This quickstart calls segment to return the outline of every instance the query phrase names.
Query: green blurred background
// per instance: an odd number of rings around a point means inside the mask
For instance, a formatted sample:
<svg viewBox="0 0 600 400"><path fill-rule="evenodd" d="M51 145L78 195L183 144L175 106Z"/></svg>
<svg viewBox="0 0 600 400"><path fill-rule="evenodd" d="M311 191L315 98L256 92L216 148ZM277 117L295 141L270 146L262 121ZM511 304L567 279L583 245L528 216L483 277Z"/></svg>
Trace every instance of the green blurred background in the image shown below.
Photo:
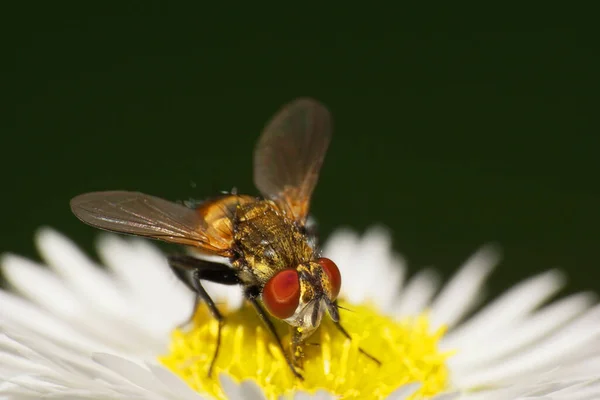
<svg viewBox="0 0 600 400"><path fill-rule="evenodd" d="M334 137L313 202L313 210L325 236L341 224L361 230L377 222L392 229L395 248L407 258L413 271L422 266L436 265L447 276L484 242L496 241L504 250L503 263L490 282L495 292L527 276L552 267L564 268L570 275L571 290L600 289L598 260L600 191L597 183L599 139L598 106L600 59L596 40L576 27L520 31L488 26L468 28L462 22L473 17L457 11L423 10L415 16L382 11L371 22L362 11L281 9L268 11L238 9L218 12L202 8L185 10L152 3L119 3L114 7L93 3L61 5L41 3L35 6L25 4L10 17L2 51L15 62L2 91L8 95L0 165L4 189L2 198L3 222L0 249L36 257L32 236L36 227L47 224L69 235L90 252L97 232L73 218L67 205L72 196L87 191L111 189L138 190L171 199L202 198L236 186L243 193L256 194L251 178L252 148L265 121L283 104L299 96L314 96L330 107L335 119ZM308 11L313 18L295 14Z"/></svg>

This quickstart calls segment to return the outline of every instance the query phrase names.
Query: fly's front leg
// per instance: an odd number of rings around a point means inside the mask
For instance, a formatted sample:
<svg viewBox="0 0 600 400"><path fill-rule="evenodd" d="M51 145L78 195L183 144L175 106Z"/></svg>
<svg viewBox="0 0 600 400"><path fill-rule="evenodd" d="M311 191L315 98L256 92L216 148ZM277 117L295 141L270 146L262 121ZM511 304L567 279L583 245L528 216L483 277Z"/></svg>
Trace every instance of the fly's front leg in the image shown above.
<svg viewBox="0 0 600 400"><path fill-rule="evenodd" d="M257 290L253 290L251 288L245 291L245 295L246 299L250 302L257 312L267 329L275 339L277 344L279 348L283 354L287 363L291 370L294 375L301 380L304 380L303 376L297 371L293 362L289 355L285 350L283 346L282 342L272 322L269 318L268 315L259 303L257 299L257 294L253 293Z"/></svg>
<svg viewBox="0 0 600 400"><path fill-rule="evenodd" d="M190 256L176 255L169 257L169 264L176 275L192 290L197 294L190 320L193 318L200 299L206 303L212 316L218 321L218 328L215 352L211 361L208 372L208 376L212 375L213 368L217 358L221 342L221 334L224 323L224 318L212 299L201 284L201 280L208 280L224 284L238 284L239 280L235 270L226 265L198 259ZM191 276L188 280L184 271L191 271Z"/></svg>
<svg viewBox="0 0 600 400"><path fill-rule="evenodd" d="M292 341L291 354L292 352L292 359L295 366L302 368L304 356L303 342L302 337L302 333L298 327L290 326Z"/></svg>

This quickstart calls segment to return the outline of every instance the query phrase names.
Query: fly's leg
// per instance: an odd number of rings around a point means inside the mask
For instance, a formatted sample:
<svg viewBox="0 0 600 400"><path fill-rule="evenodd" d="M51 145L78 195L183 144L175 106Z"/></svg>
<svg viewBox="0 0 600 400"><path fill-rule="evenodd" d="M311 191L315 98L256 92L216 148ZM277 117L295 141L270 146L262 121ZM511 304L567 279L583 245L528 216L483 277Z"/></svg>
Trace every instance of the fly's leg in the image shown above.
<svg viewBox="0 0 600 400"><path fill-rule="evenodd" d="M292 361L289 356L288 352L286 352L284 348L281 340L272 322L269 318L267 314L257 300L257 295L251 292L253 291L248 289L245 293L246 299L250 302L257 312L267 329L271 334L274 338L279 348L283 354L288 365L294 375L300 380L304 380L303 376L297 371Z"/></svg>
<svg viewBox="0 0 600 400"><path fill-rule="evenodd" d="M189 278L187 273L185 269L176 267L172 264L170 259L169 264L173 272L180 281L185 284L187 288L196 294L196 291ZM200 302L200 298L197 294L194 298L194 303L189 317L183 322L178 325L178 328L181 329L191 324L193 320Z"/></svg>
<svg viewBox="0 0 600 400"><path fill-rule="evenodd" d="M292 339L292 345L291 352L294 365L302 366L304 355L302 336L302 332L296 327L290 326L291 333Z"/></svg>
<svg viewBox="0 0 600 400"><path fill-rule="evenodd" d="M200 279L217 283L228 285L240 284L240 280L237 276L236 270L229 266L224 264L198 259L194 257L186 255L169 255L168 262L173 272L179 280L183 283L193 292L197 292L192 282L190 271L194 271L198 270L200 274ZM201 298L198 294L194 300L194 305L190 316L185 322L181 323L179 327L181 328L191 323L195 314Z"/></svg>
<svg viewBox="0 0 600 400"><path fill-rule="evenodd" d="M199 298L205 301L209 309L211 314L218 322L218 326L216 346L215 351L208 370L208 376L210 377L220 349L222 328L224 324L224 318L216 306L214 302L210 297L206 291L202 286L200 281L201 275L199 270L194 270L192 278L192 284Z"/></svg>
<svg viewBox="0 0 600 400"><path fill-rule="evenodd" d="M210 377L219 352L221 341L221 334L224 323L224 317L218 309L213 301L201 284L201 280L207 280L219 283L232 285L240 283L235 270L227 265L201 260L191 256L175 255L168 258L169 264L176 275L192 290L196 293L196 297L191 319L192 319L200 300L203 300L207 305L211 314L218 322L217 341L215 351L208 370L208 376ZM191 271L191 278L187 279L184 270Z"/></svg>

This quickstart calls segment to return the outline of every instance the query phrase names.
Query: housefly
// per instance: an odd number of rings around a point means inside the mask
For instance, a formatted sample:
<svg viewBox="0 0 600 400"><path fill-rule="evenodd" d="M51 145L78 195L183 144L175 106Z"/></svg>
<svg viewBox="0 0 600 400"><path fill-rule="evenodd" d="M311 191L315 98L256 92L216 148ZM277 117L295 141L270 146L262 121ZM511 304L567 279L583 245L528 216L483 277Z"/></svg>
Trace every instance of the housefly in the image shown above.
<svg viewBox="0 0 600 400"><path fill-rule="evenodd" d="M254 307L263 323L276 341L294 375L303 379L297 369L301 364L303 342L319 327L323 316L326 312L341 332L350 340L350 334L341 326L337 298L342 282L340 271L332 260L320 256L307 220L311 198L331 138L332 124L329 112L323 105L312 99L300 98L284 106L266 125L256 145L254 153L254 181L263 198L231 193L210 199L192 207L138 192L120 191L105 191L82 194L72 199L70 205L74 214L85 223L100 229L151 238L192 247L204 255L225 257L229 263L218 263L187 255L170 255L167 260L176 275L197 295L195 307L203 300L219 324L216 347L208 372L210 376L219 352L222 328L226 320L202 285L203 280L229 285L241 285L246 300ZM292 341L289 354L285 349L268 314L290 325ZM361 350L366 356L379 363L376 359Z"/></svg>

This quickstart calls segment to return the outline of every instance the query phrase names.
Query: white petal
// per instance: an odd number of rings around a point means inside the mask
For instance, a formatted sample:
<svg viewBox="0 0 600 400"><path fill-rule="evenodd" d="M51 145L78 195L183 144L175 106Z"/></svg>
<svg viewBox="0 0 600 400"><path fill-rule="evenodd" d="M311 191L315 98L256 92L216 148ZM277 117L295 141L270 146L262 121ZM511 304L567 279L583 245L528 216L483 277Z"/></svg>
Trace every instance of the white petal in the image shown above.
<svg viewBox="0 0 600 400"><path fill-rule="evenodd" d="M500 358L505 356L535 342L556 329L564 325L570 320L583 312L593 304L595 296L585 293L579 293L547 306L537 312L513 329L502 330L479 342L470 347L469 351L460 352L457 356L450 359L448 364L455 370L474 369L497 362Z"/></svg>
<svg viewBox="0 0 600 400"><path fill-rule="evenodd" d="M240 390L244 397L244 399L253 400L266 400L266 398L260 387L253 381L249 380L244 380L240 385Z"/></svg>
<svg viewBox="0 0 600 400"><path fill-rule="evenodd" d="M103 349L104 345L99 341L95 341L73 329L68 323L52 314L35 306L34 304L12 294L0 290L0 303L2 306L0 309L0 324L7 326L13 326L43 335L51 338L63 340L68 339L70 343L82 349L96 348L97 349Z"/></svg>
<svg viewBox="0 0 600 400"><path fill-rule="evenodd" d="M402 285L406 269L405 263L402 257L392 251L391 237L388 230L380 226L376 226L367 230L361 238L349 229L340 229L334 232L324 245L323 255L333 260L338 266L342 276L342 283L341 296L354 304L372 302L381 310L389 314L393 313L393 307L395 299Z"/></svg>
<svg viewBox="0 0 600 400"><path fill-rule="evenodd" d="M228 400L244 399L243 394L239 385L230 377L226 374L222 373L219 377L220 384L223 391Z"/></svg>
<svg viewBox="0 0 600 400"><path fill-rule="evenodd" d="M596 306L580 317L574 322L552 335L548 338L502 362L462 375L458 374L452 378L459 387L471 387L509 382L529 374L533 375L545 368L547 369L554 365L559 365L562 359L579 351L586 351L589 343L596 339L600 338L600 306Z"/></svg>
<svg viewBox="0 0 600 400"><path fill-rule="evenodd" d="M132 250L132 255L140 258L140 265L147 269L143 275L143 280L136 279L136 286L143 286L143 291L147 294L151 304L159 306L159 310L164 313L161 317L168 317L166 321L179 321L181 315L187 316L187 313L182 313L182 308L189 308L190 304L193 304L193 294L175 277L168 264L166 256L155 246L149 240L135 239L131 240ZM157 296L162 290L165 295ZM178 315L174 320L172 314Z"/></svg>
<svg viewBox="0 0 600 400"><path fill-rule="evenodd" d="M178 281L169 269L164 255L148 241L123 239L115 236L104 236L98 249L115 274L103 271L66 238L50 229L41 229L36 240L43 257L56 273L23 258L7 255L1 260L12 284L40 306L0 290L0 332L9 332L0 335L0 398L32 399L37 398L102 399L176 399L197 400L201 397L177 377L157 364L138 365L146 351L154 357L160 350L170 330L189 316L194 295ZM447 400L456 398L494 400L537 399L600 399L600 305L590 310L591 298L585 294L575 295L535 311L563 284L561 274L550 272L519 284L447 336L444 345L458 348L459 352L450 362L453 382L461 388L486 387L487 390L445 393L431 399ZM427 309L437 288L435 276L429 272L418 273L396 299L404 274L404 262L392 251L389 233L381 228L372 228L360 237L349 231L336 232L325 246L325 256L332 258L340 267L344 281L343 289L353 301L373 300L380 309L389 312L391 305L397 305L395 312L402 317ZM496 256L489 247L472 256L430 305L433 324L456 324L481 296L483 281L490 271ZM237 383L221 375L222 386L233 399L265 399L263 391L251 381ZM206 286L217 301L242 301L239 287ZM293 398L334 398L329 393L322 391L313 395L299 391ZM409 385L398 389L390 398L405 398L416 390ZM93 362L89 355L93 351L102 351L107 354L96 354Z"/></svg>
<svg viewBox="0 0 600 400"><path fill-rule="evenodd" d="M6 351L11 352L11 348L16 350L15 356L31 361L37 367L20 370L16 370L10 375L2 378L8 383L0 387L0 396L12 393L20 399L22 395L36 391L44 395L44 398L96 398L123 399L152 399L157 397L148 396L148 392L130 384L125 379L111 371L96 364L76 350L70 350L55 343L51 343L40 337L32 338L20 337L11 332L11 338L0 336L0 348L2 352Z"/></svg>
<svg viewBox="0 0 600 400"><path fill-rule="evenodd" d="M202 285L206 290L210 297L214 300L217 305L221 303L227 304L227 307L231 309L236 309L242 306L245 300L243 296L242 287L238 285L225 285L206 281L202 281Z"/></svg>
<svg viewBox="0 0 600 400"><path fill-rule="evenodd" d="M87 378L101 379L108 382L117 382L122 381L120 377L105 369L91 362L89 352L81 351L72 347L66 342L51 341L44 338L24 333L20 334L15 332L11 332L5 335L10 341L3 340L2 347L6 348L11 346L17 350L19 356L45 367L53 374L60 372L61 369L79 378Z"/></svg>
<svg viewBox="0 0 600 400"><path fill-rule="evenodd" d="M426 269L418 272L415 276L410 279L401 294L394 309L394 315L398 318L403 318L407 316L417 314L423 311L429 304L439 286L439 276L432 269Z"/></svg>
<svg viewBox="0 0 600 400"><path fill-rule="evenodd" d="M21 376L10 379L10 382L14 384L19 387L26 389L29 393L37 393L40 397L46 393L55 391L60 390L61 386L56 384L52 382L47 382L40 378L40 376L32 375L30 376Z"/></svg>
<svg viewBox="0 0 600 400"><path fill-rule="evenodd" d="M114 235L102 235L98 244L99 254L104 261L128 287L135 302L129 306L135 312L141 326L149 331L153 337L165 337L171 331L174 326L186 321L190 314L193 303L193 295L175 276L170 269L163 254L144 240L126 240Z"/></svg>
<svg viewBox="0 0 600 400"><path fill-rule="evenodd" d="M354 267L352 260L359 240L358 236L354 231L347 228L341 228L334 231L323 246L323 256L330 258L335 262L342 273L351 273Z"/></svg>
<svg viewBox="0 0 600 400"><path fill-rule="evenodd" d="M522 395L518 399L555 399L559 400L596 399L600 392L598 382L577 380L558 380L560 381L543 382L532 386L523 391Z"/></svg>
<svg viewBox="0 0 600 400"><path fill-rule="evenodd" d="M114 355L103 353L97 353L92 356L93 360L100 364L117 373L128 380L135 385L147 391L148 391L148 398L161 398L166 394L167 388L162 385L161 381L156 379L154 375L148 370L133 362Z"/></svg>
<svg viewBox="0 0 600 400"><path fill-rule="evenodd" d="M591 380L600 378L600 355L589 354L586 351L586 354L578 359L565 361L565 365L562 365L554 371L553 370L552 375L555 379L564 378L573 379L578 378L586 380ZM590 348L596 349L596 353L600 347L597 342L590 345Z"/></svg>
<svg viewBox="0 0 600 400"><path fill-rule="evenodd" d="M119 325L113 316L99 313L96 309L86 302L53 273L31 261L17 256L3 255L3 268L12 284L49 311L40 309L14 296L0 291L0 297L5 297L4 306L0 314L0 319L13 324L28 326L32 329L39 332L49 328L49 335L68 332L75 342L93 344L95 350L101 350L110 344L120 347L130 345L137 342L127 341L119 328L129 327L133 337L137 329L128 324ZM38 315L41 319L33 318Z"/></svg>
<svg viewBox="0 0 600 400"><path fill-rule="evenodd" d="M388 231L380 227L374 227L367 230L360 241L357 253L352 261L356 269L362 269L360 274L361 278L358 284L352 284L360 294L361 302L368 301L373 301L378 307L386 307L390 305L384 303L389 297L390 291L398 287L399 281L399 271L393 272L389 270L391 251L391 238ZM355 278L352 276L343 276L343 280L347 281ZM359 296L357 293L356 297L358 300ZM386 280L389 284L385 284Z"/></svg>
<svg viewBox="0 0 600 400"><path fill-rule="evenodd" d="M344 229L340 229L333 234L326 244L324 248L323 254L334 261L340 270L342 281L341 296L345 297L349 302L356 304L362 302L365 296L364 287L361 282L368 274L368 268L362 268L354 261L358 254L359 237L352 231Z"/></svg>
<svg viewBox="0 0 600 400"><path fill-rule="evenodd" d="M333 395L324 390L319 390L312 395L306 392L302 391L295 392L293 396L293 400L333 400L337 397ZM279 397L279 400L286 400L290 397L283 395Z"/></svg>
<svg viewBox="0 0 600 400"><path fill-rule="evenodd" d="M313 394L303 391L299 391L295 392L293 396L293 400L332 400L336 398L336 397L324 390L319 390ZM285 400L289 399L289 396L283 395L279 396L279 400Z"/></svg>
<svg viewBox="0 0 600 400"><path fill-rule="evenodd" d="M80 317L84 314L80 303L76 295L61 281L53 274L44 267L25 258L16 255L8 254L1 255L0 263L8 281L21 293L52 312L68 318Z"/></svg>
<svg viewBox="0 0 600 400"><path fill-rule="evenodd" d="M80 297L88 299L95 307L117 316L124 315L128 302L119 290L116 282L87 257L72 241L61 234L49 228L40 228L37 233L35 238L40 254L50 267L65 278L70 288L77 292Z"/></svg>
<svg viewBox="0 0 600 400"><path fill-rule="evenodd" d="M461 398L461 393L457 392L451 392L449 393L445 393L437 395L432 397L431 400L453 400Z"/></svg>
<svg viewBox="0 0 600 400"><path fill-rule="evenodd" d="M161 366L155 365L146 365L157 379L158 378L164 386L168 387L174 393L178 399L187 400L200 400L204 398L177 376L172 373Z"/></svg>
<svg viewBox="0 0 600 400"><path fill-rule="evenodd" d="M406 264L404 259L396 254L392 254L392 256L388 261L389 268L385 271L382 272L384 278L380 277L378 285L370 288L377 295L372 295L375 299L375 303L381 311L389 315L393 315L395 308L395 304L404 281L406 269Z"/></svg>
<svg viewBox="0 0 600 400"><path fill-rule="evenodd" d="M559 271L550 271L530 278L512 288L465 323L449 333L442 341L441 345L442 349L460 349L467 348L469 344L475 343L505 325L517 323L525 316L535 309L561 288L564 284L564 277Z"/></svg>
<svg viewBox="0 0 600 400"><path fill-rule="evenodd" d="M464 317L466 313L470 311L475 304L483 283L499 260L499 253L498 249L492 246L486 246L480 250L467 260L465 264L445 286L432 304L430 314L432 329L436 330L439 326L444 325L452 327Z"/></svg>

